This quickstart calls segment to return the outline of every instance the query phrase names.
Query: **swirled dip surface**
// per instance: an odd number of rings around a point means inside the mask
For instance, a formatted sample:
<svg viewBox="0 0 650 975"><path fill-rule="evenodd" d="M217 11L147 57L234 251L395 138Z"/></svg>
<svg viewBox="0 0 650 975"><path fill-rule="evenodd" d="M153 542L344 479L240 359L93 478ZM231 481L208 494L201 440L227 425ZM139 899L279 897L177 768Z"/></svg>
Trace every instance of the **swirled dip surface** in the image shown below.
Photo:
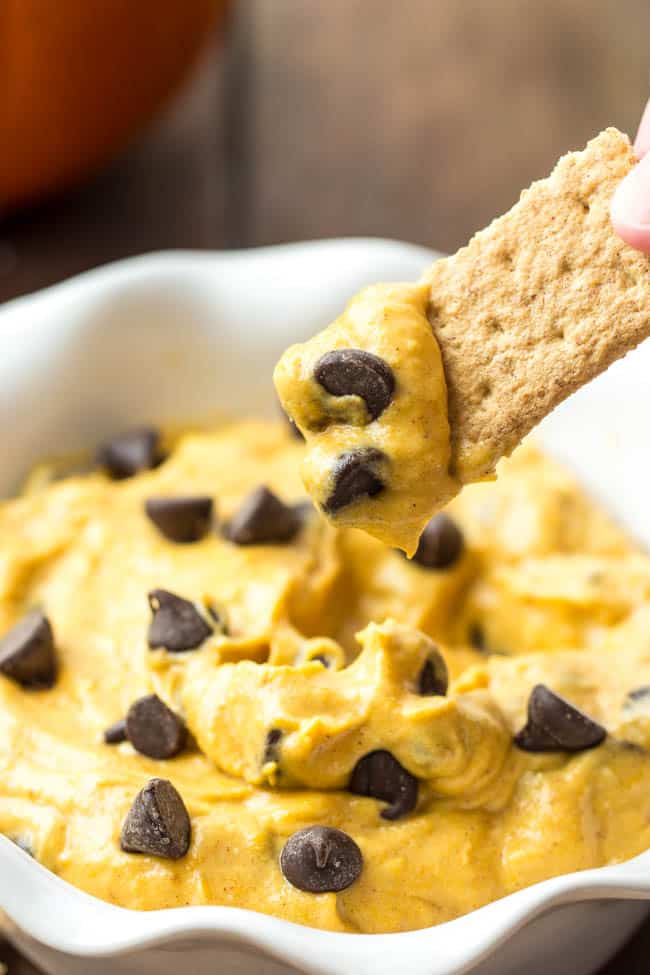
<svg viewBox="0 0 650 975"><path fill-rule="evenodd" d="M446 509L447 521L432 524L414 562L362 532L329 526L305 501L297 472L304 449L282 425L247 422L181 437L162 463L150 444L124 444L104 460L123 480L96 473L33 487L0 507L0 827L52 871L101 898L139 910L199 903L237 905L330 930L367 932L398 931L440 923L542 878L625 859L650 846L650 561L580 491L569 476L530 447L523 446L501 467L498 483L472 485ZM417 295L401 296L405 334L417 327ZM146 830L152 808L161 818L158 831ZM444 426L430 433L444 453ZM46 669L52 636L56 667ZM378 372L378 399L387 383Z"/></svg>

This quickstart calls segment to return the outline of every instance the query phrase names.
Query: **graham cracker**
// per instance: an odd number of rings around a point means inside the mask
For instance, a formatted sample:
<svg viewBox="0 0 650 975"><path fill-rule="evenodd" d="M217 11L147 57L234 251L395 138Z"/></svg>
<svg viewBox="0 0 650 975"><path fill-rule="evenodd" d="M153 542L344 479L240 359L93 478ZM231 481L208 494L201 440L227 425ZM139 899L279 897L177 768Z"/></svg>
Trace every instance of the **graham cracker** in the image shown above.
<svg viewBox="0 0 650 975"><path fill-rule="evenodd" d="M455 255L435 263L425 278L430 282L429 318L441 349L447 385L452 454L451 473L463 483L491 474L500 456L508 455L525 435L560 402L650 335L650 258L628 247L613 233L608 207L615 187L636 162L628 137L611 127L592 140L583 151L563 156L549 177L530 186L510 211L492 222Z"/></svg>

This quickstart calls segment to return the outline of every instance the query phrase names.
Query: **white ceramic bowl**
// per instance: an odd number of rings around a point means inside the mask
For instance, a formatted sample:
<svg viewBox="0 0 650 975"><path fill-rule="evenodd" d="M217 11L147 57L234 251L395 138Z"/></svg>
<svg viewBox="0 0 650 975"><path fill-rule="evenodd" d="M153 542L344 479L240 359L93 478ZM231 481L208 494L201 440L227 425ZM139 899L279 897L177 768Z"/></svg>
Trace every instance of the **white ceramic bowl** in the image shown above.
<svg viewBox="0 0 650 975"><path fill-rule="evenodd" d="M219 254L170 253L137 258L99 270L0 308L0 423L2 430L1 492L10 493L33 462L52 451L89 446L108 433L138 423L201 419L216 412L273 414L277 409L270 379L273 364L286 345L326 324L361 285L377 280L415 278L435 254L420 248L384 241L342 240ZM455 975L470 971L479 975L584 975L605 961L647 913L643 900L650 898L650 852L619 866L560 877L537 885L437 928L402 934L366 936L320 932L247 911L217 907L138 913L110 906L75 889L42 868L6 839L0 836L0 907L4 913L1 927L22 950L52 975L177 975L179 969L191 975L276 975L298 971L318 975ZM571 463L597 494L649 544L647 481L650 466L646 416L650 413L650 348L642 348L562 406L543 426L542 437L550 449Z"/></svg>

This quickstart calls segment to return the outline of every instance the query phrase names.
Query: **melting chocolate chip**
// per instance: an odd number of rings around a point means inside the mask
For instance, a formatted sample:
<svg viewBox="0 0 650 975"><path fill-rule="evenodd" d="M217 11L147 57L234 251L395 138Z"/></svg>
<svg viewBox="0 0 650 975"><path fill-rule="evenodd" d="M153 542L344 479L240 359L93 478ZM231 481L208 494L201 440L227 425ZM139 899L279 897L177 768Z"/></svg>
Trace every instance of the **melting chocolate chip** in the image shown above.
<svg viewBox="0 0 650 975"><path fill-rule="evenodd" d="M124 852L147 854L172 859L180 859L188 852L191 836L191 824L184 802L175 788L167 779L153 778L137 795L128 813L121 830L121 847Z"/></svg>
<svg viewBox="0 0 650 975"><path fill-rule="evenodd" d="M311 662L317 662L321 663L324 668L329 669L331 665L331 662L327 656L323 654L318 654L311 658L310 659Z"/></svg>
<svg viewBox="0 0 650 975"><path fill-rule="evenodd" d="M129 708L126 718L126 734L133 747L140 753L149 757L160 760L172 758L184 749L186 742L186 727L181 718L176 714L156 695L152 694L136 700Z"/></svg>
<svg viewBox="0 0 650 975"><path fill-rule="evenodd" d="M203 538L209 530L212 516L213 504L212 498L205 496L187 496L185 497L157 497L146 500L145 505L146 514L166 538L177 543L188 543L195 542Z"/></svg>
<svg viewBox="0 0 650 975"><path fill-rule="evenodd" d="M121 743L127 740L126 719L123 717L104 730L104 740L105 744L112 745Z"/></svg>
<svg viewBox="0 0 650 975"><path fill-rule="evenodd" d="M471 622L468 628L468 641L471 647L480 652L486 652L486 641L484 629L480 623L476 622Z"/></svg>
<svg viewBox="0 0 650 975"><path fill-rule="evenodd" d="M195 649L214 632L192 602L163 589L156 589L147 594L153 615L148 632L148 644L151 649L164 648L170 652L183 652Z"/></svg>
<svg viewBox="0 0 650 975"><path fill-rule="evenodd" d="M528 719L526 725L514 738L515 744L523 750L532 752L561 751L576 752L596 747L606 738L606 729L544 685L538 684L532 690L528 703Z"/></svg>
<svg viewBox="0 0 650 975"><path fill-rule="evenodd" d="M340 455L332 472L333 489L323 506L325 513L333 514L355 501L365 496L374 497L386 488L384 482L376 471L377 465L386 459L384 453L374 448L363 448Z"/></svg>
<svg viewBox="0 0 650 975"><path fill-rule="evenodd" d="M418 547L413 557L413 561L424 567L441 570L449 568L455 564L461 556L464 545L463 534L454 520L443 511L433 517L425 527L419 541Z"/></svg>
<svg viewBox="0 0 650 975"><path fill-rule="evenodd" d="M624 708L629 709L637 707L642 704L646 706L650 707L650 686L640 686L640 687L630 690L627 695L624 704Z"/></svg>
<svg viewBox="0 0 650 975"><path fill-rule="evenodd" d="M57 665L53 632L49 621L45 615L37 610L33 610L13 627L0 641L0 672L25 688L37 689L50 688L56 680Z"/></svg>
<svg viewBox="0 0 650 975"><path fill-rule="evenodd" d="M260 486L247 496L232 519L226 531L226 537L235 544L240 545L286 543L294 537L302 525L301 513L295 507L287 506L271 491L265 486Z"/></svg>
<svg viewBox="0 0 650 975"><path fill-rule="evenodd" d="M275 728L269 730L266 737L263 756L263 764L265 764L278 761L278 746L282 738L282 730Z"/></svg>
<svg viewBox="0 0 650 975"><path fill-rule="evenodd" d="M153 428L141 428L121 434L101 444L96 452L96 460L98 464L106 469L113 479L122 479L130 477L142 471L152 469L159 465L164 458L160 448L160 432Z"/></svg>
<svg viewBox="0 0 650 975"><path fill-rule="evenodd" d="M418 680L418 693L424 696L445 696L448 688L449 678L447 665L441 653L436 650L425 662L420 672Z"/></svg>
<svg viewBox="0 0 650 975"><path fill-rule="evenodd" d="M328 352L319 359L314 369L314 378L329 393L334 396L356 395L363 399L371 419L376 420L392 401L395 388L395 379L391 368L382 358L361 349L341 349Z"/></svg>
<svg viewBox="0 0 650 975"><path fill-rule="evenodd" d="M228 627L226 622L216 607L208 603L205 608L209 616L217 625L223 634L228 635Z"/></svg>
<svg viewBox="0 0 650 975"><path fill-rule="evenodd" d="M418 780L406 770L388 750L377 750L367 754L358 761L353 771L348 787L349 791L355 794L378 799L390 804L380 812L382 817L389 820L395 820L412 811L416 806L418 795Z"/></svg>
<svg viewBox="0 0 650 975"><path fill-rule="evenodd" d="M294 833L285 844L280 857L280 863L283 875L293 886L303 891L316 894L341 891L351 886L361 874L363 863L361 851L355 841L346 833L338 829L322 826L312 826Z"/></svg>

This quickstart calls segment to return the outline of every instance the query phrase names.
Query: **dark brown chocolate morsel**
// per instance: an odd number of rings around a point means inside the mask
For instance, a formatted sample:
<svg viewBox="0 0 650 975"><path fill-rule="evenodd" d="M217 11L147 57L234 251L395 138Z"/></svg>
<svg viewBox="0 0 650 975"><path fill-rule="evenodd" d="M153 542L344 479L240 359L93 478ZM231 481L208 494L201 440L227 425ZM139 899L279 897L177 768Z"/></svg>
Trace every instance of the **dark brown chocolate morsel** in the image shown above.
<svg viewBox="0 0 650 975"><path fill-rule="evenodd" d="M598 746L606 737L606 729L544 685L540 683L533 688L528 701L528 719L526 725L515 737L515 744L523 750L532 752L561 751L578 752Z"/></svg>
<svg viewBox="0 0 650 975"><path fill-rule="evenodd" d="M127 740L126 723L126 718L121 718L104 730L104 743L110 745L119 744Z"/></svg>
<svg viewBox="0 0 650 975"><path fill-rule="evenodd" d="M468 633L468 641L471 647L479 652L486 652L487 641L486 640L485 632L481 624L477 622L473 622L469 624Z"/></svg>
<svg viewBox="0 0 650 975"><path fill-rule="evenodd" d="M278 761L279 753L279 744L282 738L282 731L276 728L272 728L267 733L265 741L263 757L263 764Z"/></svg>
<svg viewBox="0 0 650 975"><path fill-rule="evenodd" d="M623 707L627 711L633 710L650 709L650 686L640 686L629 691L625 699Z"/></svg>
<svg viewBox="0 0 650 975"><path fill-rule="evenodd" d="M164 648L170 652L183 652L195 649L209 637L214 631L192 602L163 589L156 589L147 594L153 615L148 632L148 644L151 649Z"/></svg>
<svg viewBox="0 0 650 975"><path fill-rule="evenodd" d="M395 379L391 368L381 357L360 349L339 349L328 352L319 359L314 368L314 378L329 393L334 396L356 395L363 399L371 420L376 420L391 402L395 388Z"/></svg>
<svg viewBox="0 0 650 975"><path fill-rule="evenodd" d="M185 856L189 849L191 837L191 824L184 801L169 780L154 778L138 793L128 813L121 830L121 847L124 852L146 854L175 860Z"/></svg>
<svg viewBox="0 0 650 975"><path fill-rule="evenodd" d="M406 770L388 750L377 750L367 754L358 761L353 771L348 787L349 791L358 795L372 797L390 804L380 812L382 817L389 820L395 820L411 812L416 806L418 795L418 780Z"/></svg>
<svg viewBox="0 0 650 975"><path fill-rule="evenodd" d="M105 468L113 479L122 479L130 477L142 471L153 469L161 463L164 457L160 448L160 432L153 428L141 428L124 433L102 443L98 448L96 454L96 460L99 465Z"/></svg>
<svg viewBox="0 0 650 975"><path fill-rule="evenodd" d="M294 833L285 844L280 857L280 863L283 875L293 886L308 893L316 894L341 891L351 886L360 876L363 866L362 854L356 842L347 834L339 829L323 826L312 826Z"/></svg>
<svg viewBox="0 0 650 975"><path fill-rule="evenodd" d="M9 630L0 641L0 672L23 687L30 689L43 689L52 687L56 679L57 667L56 653L52 628L50 622L42 612L35 609Z"/></svg>
<svg viewBox="0 0 650 975"><path fill-rule="evenodd" d="M413 561L422 566L427 568L440 570L452 567L459 559L463 551L464 543L463 534L454 520L444 512L440 512L431 519L425 527L420 538L418 547L413 557Z"/></svg>
<svg viewBox="0 0 650 975"><path fill-rule="evenodd" d="M331 660L324 654L318 654L311 658L310 657L310 662L317 662L321 663L324 668L329 669L331 666Z"/></svg>
<svg viewBox="0 0 650 975"><path fill-rule="evenodd" d="M447 694L449 679L448 669L444 658L440 652L436 649L425 662L420 672L418 679L418 693L424 696L444 696Z"/></svg>
<svg viewBox="0 0 650 975"><path fill-rule="evenodd" d="M201 540L209 530L212 518L213 506L213 498L206 496L183 496L181 497L156 497L146 500L145 505L146 514L162 534L169 540L179 543L189 543Z"/></svg>
<svg viewBox="0 0 650 975"><path fill-rule="evenodd" d="M126 718L126 735L136 751L151 758L162 760L172 758L183 750L187 739L186 728L183 720L156 695L152 694L136 700L129 708Z"/></svg>
<svg viewBox="0 0 650 975"><path fill-rule="evenodd" d="M286 505L270 490L265 486L260 486L246 497L228 525L225 534L230 541L238 545L269 544L285 543L291 541L302 526L302 512L295 507Z"/></svg>
<svg viewBox="0 0 650 975"><path fill-rule="evenodd" d="M341 455L336 462L332 474L332 489L329 496L323 506L324 511L331 515L363 497L374 497L384 490L385 484L378 471L378 467L386 458L382 451L374 448L362 448Z"/></svg>

